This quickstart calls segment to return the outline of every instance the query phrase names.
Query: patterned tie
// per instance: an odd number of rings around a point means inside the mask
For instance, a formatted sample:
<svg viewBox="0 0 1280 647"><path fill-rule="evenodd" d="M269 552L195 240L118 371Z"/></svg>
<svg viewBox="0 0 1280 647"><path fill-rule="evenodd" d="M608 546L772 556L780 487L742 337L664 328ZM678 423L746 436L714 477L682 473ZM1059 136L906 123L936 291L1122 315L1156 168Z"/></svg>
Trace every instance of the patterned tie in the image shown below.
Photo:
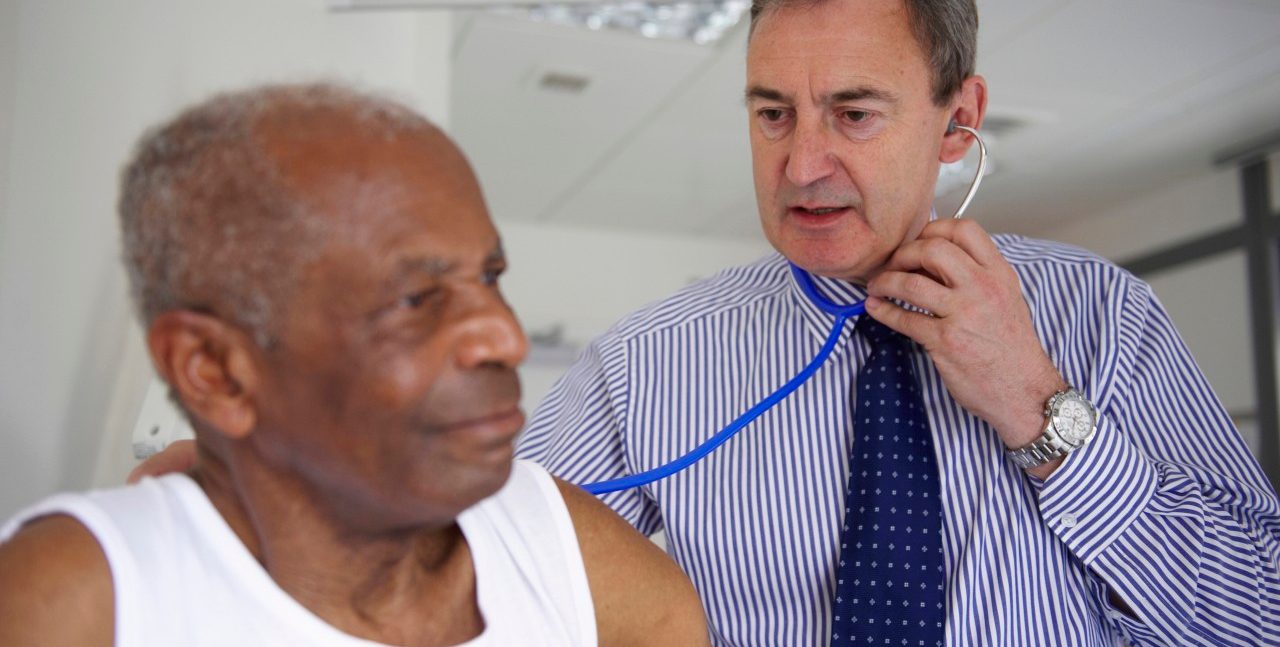
<svg viewBox="0 0 1280 647"><path fill-rule="evenodd" d="M872 351L858 376L853 443L838 571L831 645L887 645L911 647L938 647L944 643L944 584L939 487L931 438L911 362L911 341L863 314L855 329L869 341Z"/></svg>

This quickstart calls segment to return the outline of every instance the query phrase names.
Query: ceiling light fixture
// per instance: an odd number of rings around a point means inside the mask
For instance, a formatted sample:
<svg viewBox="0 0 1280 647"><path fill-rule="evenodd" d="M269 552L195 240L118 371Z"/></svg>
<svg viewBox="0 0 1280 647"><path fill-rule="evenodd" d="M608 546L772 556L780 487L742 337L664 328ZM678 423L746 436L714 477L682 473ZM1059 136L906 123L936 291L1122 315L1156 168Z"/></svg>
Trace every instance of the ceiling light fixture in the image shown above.
<svg viewBox="0 0 1280 647"><path fill-rule="evenodd" d="M356 11L410 9L483 9L498 13L528 17L537 21L581 27L593 30L614 30L635 33L647 38L666 40L689 40L699 44L710 44L720 39L750 8L750 0L725 0L663 1L631 0L619 2L602 2L590 0L566 0L556 3L527 0L326 0L332 11Z"/></svg>
<svg viewBox="0 0 1280 647"><path fill-rule="evenodd" d="M501 11L505 13L521 13L536 21L575 26L593 30L611 30L631 32L647 38L666 40L688 40L703 45L717 42L750 8L749 0L709 0L701 2L677 2L665 3L634 0L625 2L600 4L590 3L544 4Z"/></svg>

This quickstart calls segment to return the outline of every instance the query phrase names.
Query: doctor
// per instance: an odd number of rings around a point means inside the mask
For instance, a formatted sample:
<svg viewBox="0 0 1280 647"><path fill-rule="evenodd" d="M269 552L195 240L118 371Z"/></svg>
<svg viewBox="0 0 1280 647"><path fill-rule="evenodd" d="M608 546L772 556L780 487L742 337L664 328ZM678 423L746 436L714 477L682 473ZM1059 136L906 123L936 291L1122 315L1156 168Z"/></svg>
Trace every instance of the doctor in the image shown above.
<svg viewBox="0 0 1280 647"><path fill-rule="evenodd" d="M594 343L542 403L518 450L573 483L595 482L647 470L687 451L797 372L822 342L831 320L802 296L787 272L787 259L819 276L820 288L838 302L867 297L868 314L849 324L833 358L804 387L700 464L661 483L603 497L643 533L666 530L670 551L698 587L720 645L1100 645L1277 644L1280 640L1280 514L1276 496L1147 285L1088 252L1052 243L986 233L974 221L929 220L939 164L961 159L972 139L947 125L980 126L987 102L987 83L974 73L977 17L973 0L756 0L752 15L745 90L759 214L765 235L779 253L691 286L669 299L627 317Z"/></svg>

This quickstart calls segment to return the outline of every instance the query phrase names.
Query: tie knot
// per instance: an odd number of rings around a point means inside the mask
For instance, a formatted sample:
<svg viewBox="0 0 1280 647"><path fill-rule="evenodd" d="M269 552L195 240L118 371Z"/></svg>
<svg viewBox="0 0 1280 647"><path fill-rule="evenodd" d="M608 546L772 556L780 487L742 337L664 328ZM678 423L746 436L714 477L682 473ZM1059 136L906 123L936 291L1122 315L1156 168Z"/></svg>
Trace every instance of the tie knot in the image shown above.
<svg viewBox="0 0 1280 647"><path fill-rule="evenodd" d="M855 326L855 331L866 339L874 349L887 343L895 345L905 341L905 337L874 319L870 315L862 314Z"/></svg>

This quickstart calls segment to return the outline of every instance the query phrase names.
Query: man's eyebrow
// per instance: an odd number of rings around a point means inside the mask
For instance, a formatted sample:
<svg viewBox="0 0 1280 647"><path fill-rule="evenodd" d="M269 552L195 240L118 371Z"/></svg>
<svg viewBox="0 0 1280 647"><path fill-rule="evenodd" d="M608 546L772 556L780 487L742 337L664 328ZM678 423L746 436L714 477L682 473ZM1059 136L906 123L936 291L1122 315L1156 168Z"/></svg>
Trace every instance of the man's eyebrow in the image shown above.
<svg viewBox="0 0 1280 647"><path fill-rule="evenodd" d="M384 283L388 288L393 287L405 280L416 275L423 275L433 278L440 277L456 269L457 264L438 257L416 256L402 259L398 261ZM506 263L506 256L500 241L485 257L484 262L486 266Z"/></svg>
<svg viewBox="0 0 1280 647"><path fill-rule="evenodd" d="M395 267L384 283L388 286L394 286L415 275L424 275L435 278L443 275L454 269L454 264L441 258L431 257L410 257L399 260Z"/></svg>
<svg viewBox="0 0 1280 647"><path fill-rule="evenodd" d="M824 103L828 104L852 101L871 100L895 104L898 100L897 95L883 89L863 86L838 91L829 95ZM757 85L749 87L745 94L747 102L756 99L786 103L794 102L789 96L777 90Z"/></svg>
<svg viewBox="0 0 1280 647"><path fill-rule="evenodd" d="M888 91L871 87L862 86L838 91L830 95L829 103L837 103L851 101L870 100L879 101L887 103L895 103L899 100L896 95Z"/></svg>
<svg viewBox="0 0 1280 647"><path fill-rule="evenodd" d="M759 99L787 103L792 103L790 97L777 90L757 85L755 85L748 88L745 93L745 100L749 102L754 99Z"/></svg>

